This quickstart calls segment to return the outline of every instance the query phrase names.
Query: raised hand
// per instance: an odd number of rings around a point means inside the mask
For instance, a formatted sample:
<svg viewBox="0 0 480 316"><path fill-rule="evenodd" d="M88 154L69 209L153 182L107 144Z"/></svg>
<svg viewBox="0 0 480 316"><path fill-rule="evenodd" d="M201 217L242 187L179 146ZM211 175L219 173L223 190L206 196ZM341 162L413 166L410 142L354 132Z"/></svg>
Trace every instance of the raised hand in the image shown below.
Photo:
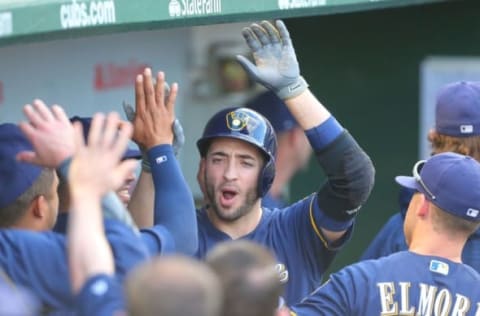
<svg viewBox="0 0 480 316"><path fill-rule="evenodd" d="M282 99L287 99L292 98L302 93L308 86L304 79L300 75L300 69L288 30L281 20L277 20L274 25L267 21L263 21L259 24L254 23L249 27L243 29L242 34L253 55L254 64L244 56L237 55L237 59L249 74L251 78L273 91Z"/></svg>
<svg viewBox="0 0 480 316"><path fill-rule="evenodd" d="M169 95L165 99L165 76L163 72L157 73L156 83L153 82L151 70L147 67L142 75L137 76L135 86L136 110L133 121L134 129L133 136L133 140L140 146L147 149L160 144L172 144L173 138L173 132L172 127L175 117L174 109L178 88L176 83L172 84Z"/></svg>
<svg viewBox="0 0 480 316"><path fill-rule="evenodd" d="M183 147L185 143L185 137L183 127L177 117L172 124L173 136L173 141L172 145L175 155L178 156L179 152ZM128 120L133 123L135 116L135 109L129 104L124 102L122 105L125 114ZM168 89L168 94L165 96L168 97L169 93L169 87ZM165 86L168 87L168 85ZM166 91L167 94L167 88Z"/></svg>
<svg viewBox="0 0 480 316"><path fill-rule="evenodd" d="M54 105L49 109L43 101L37 99L33 101L32 105L28 104L24 106L23 111L25 116L29 122L21 122L19 126L34 148L34 151L28 151L20 152L17 156L18 160L52 168L56 168L66 159L73 155L75 147L73 127L63 109L59 105Z"/></svg>

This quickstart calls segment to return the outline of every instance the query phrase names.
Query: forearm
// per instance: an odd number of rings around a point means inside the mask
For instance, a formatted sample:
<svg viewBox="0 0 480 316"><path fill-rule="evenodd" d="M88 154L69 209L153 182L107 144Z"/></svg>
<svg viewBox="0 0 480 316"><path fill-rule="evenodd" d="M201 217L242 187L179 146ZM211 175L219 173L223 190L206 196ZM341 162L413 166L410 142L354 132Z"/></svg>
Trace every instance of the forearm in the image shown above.
<svg viewBox="0 0 480 316"><path fill-rule="evenodd" d="M193 254L197 248L197 227L195 211L195 207L192 194L184 178L177 160L170 145L162 145L152 148L149 152L149 156L151 165L155 191L154 221L155 225L161 224L169 230L175 241L176 250L188 254Z"/></svg>
<svg viewBox="0 0 480 316"><path fill-rule="evenodd" d="M128 208L137 226L141 228L145 228L153 226L154 222L154 205L155 193L153 181L151 173L142 171L136 185L129 204Z"/></svg>
<svg viewBox="0 0 480 316"><path fill-rule="evenodd" d="M313 128L324 123L331 115L329 111L318 100L308 88L299 95L295 97L289 99L283 100L296 120L301 127L305 130Z"/></svg>
<svg viewBox="0 0 480 316"><path fill-rule="evenodd" d="M94 275L101 274L114 275L114 270L113 255L104 233L103 222L100 206L100 200L97 201L88 194L72 193L72 207L70 213L68 228L68 253L73 293L77 293L88 279Z"/></svg>

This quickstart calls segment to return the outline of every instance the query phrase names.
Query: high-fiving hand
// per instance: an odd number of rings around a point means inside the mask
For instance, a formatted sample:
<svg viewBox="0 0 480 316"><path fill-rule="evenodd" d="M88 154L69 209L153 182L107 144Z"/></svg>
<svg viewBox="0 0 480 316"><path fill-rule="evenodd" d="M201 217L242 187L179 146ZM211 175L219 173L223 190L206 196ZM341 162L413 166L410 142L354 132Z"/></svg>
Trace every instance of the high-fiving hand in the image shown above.
<svg viewBox="0 0 480 316"><path fill-rule="evenodd" d="M281 20L277 20L274 25L267 21L263 21L259 24L254 23L249 27L243 29L242 34L247 44L250 48L253 54L254 64L244 56L237 55L237 59L249 74L251 78L274 92L283 100L295 97L307 89L308 85L300 74L299 66L289 33L285 25Z"/></svg>

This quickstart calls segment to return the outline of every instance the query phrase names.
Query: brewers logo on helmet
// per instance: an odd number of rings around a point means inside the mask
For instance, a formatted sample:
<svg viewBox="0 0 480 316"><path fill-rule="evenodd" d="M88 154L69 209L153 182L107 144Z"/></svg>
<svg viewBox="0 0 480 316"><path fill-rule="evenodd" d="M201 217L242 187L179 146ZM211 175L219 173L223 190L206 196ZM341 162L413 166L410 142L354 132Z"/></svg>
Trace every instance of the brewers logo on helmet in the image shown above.
<svg viewBox="0 0 480 316"><path fill-rule="evenodd" d="M216 113L207 123L202 136L197 142L197 146L202 157L205 157L210 143L214 138L222 137L238 139L246 142L258 148L265 158L265 164L261 172L258 182L258 192L259 196L264 196L268 191L273 181L275 174L275 159L277 144L276 137L273 128L268 120L257 112L247 108L239 107L237 108L230 108L224 109Z"/></svg>

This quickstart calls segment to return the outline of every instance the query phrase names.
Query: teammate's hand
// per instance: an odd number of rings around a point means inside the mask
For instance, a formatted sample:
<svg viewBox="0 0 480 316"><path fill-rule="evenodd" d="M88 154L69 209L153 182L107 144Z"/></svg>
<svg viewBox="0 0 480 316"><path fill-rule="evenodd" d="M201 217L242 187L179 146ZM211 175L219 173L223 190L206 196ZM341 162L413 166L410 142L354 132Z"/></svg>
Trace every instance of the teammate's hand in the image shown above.
<svg viewBox="0 0 480 316"><path fill-rule="evenodd" d="M155 138L155 133L159 128L153 129L155 122L150 121L161 114L162 106L168 110L162 112L168 115L173 113L174 118L173 108L178 88L177 84L173 84L173 94L169 85L164 79L164 74L160 72L157 76L157 80L152 80L150 71L148 68L141 77L137 78L135 89L136 93L136 103L137 111L129 104L123 102L123 109L127 118L134 126L134 134L133 139L139 146L142 152L142 167L145 172L150 172L150 164L146 153L148 149L155 145L155 140L153 145L145 145L152 142ZM171 131L173 138L172 144L175 155L178 155L185 142L185 138L183 128L177 118L171 124ZM138 121L137 114L140 108L142 118ZM140 126L146 120L149 126ZM155 92L155 97L150 96ZM156 124L164 124L159 121ZM162 94L159 89L163 90ZM168 107L172 108L169 111ZM154 112L156 108L157 112Z"/></svg>
<svg viewBox="0 0 480 316"><path fill-rule="evenodd" d="M121 161L123 155L128 145L132 131L132 126L129 122L121 121L118 113L111 113L106 116L102 114L95 114L92 119L92 122L88 137L88 144L85 145L81 123L74 123L75 131L75 152L69 170L69 176L68 178L72 195L100 198L108 192L117 188L124 182L128 174L132 172L136 166L136 161L128 159ZM101 177L97 176L102 173Z"/></svg>
<svg viewBox="0 0 480 316"><path fill-rule="evenodd" d="M288 30L281 20L275 21L276 27L267 21L263 21L259 24L254 23L249 27L243 29L242 34L247 44L252 51L255 64L251 63L245 56L237 55L237 59L248 73L252 79L263 85L267 88L273 91L283 100L294 97L302 93L308 86L304 79L300 75L300 69Z"/></svg>
<svg viewBox="0 0 480 316"><path fill-rule="evenodd" d="M23 111L25 116L29 122L20 122L19 127L33 146L34 151L25 151L21 152L17 155L17 159L45 167L56 168L66 159L72 156L75 149L74 134L74 130L72 125L63 109L59 105L54 105L49 109L43 101L37 99L33 101L32 105L28 104L24 106Z"/></svg>

